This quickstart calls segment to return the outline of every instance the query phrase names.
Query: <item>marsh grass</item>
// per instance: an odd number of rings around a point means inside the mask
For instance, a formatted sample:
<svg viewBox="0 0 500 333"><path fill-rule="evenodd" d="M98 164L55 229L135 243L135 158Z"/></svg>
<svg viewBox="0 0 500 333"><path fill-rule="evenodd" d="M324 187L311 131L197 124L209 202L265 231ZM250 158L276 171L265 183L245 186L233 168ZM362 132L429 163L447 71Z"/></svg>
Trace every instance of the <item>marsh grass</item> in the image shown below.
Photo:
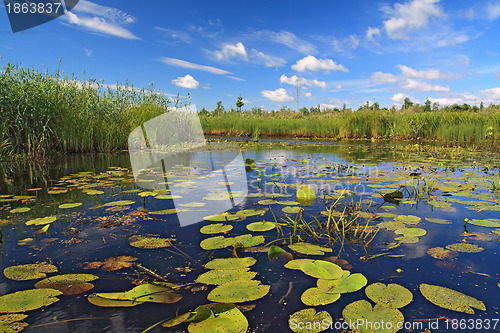
<svg viewBox="0 0 500 333"><path fill-rule="evenodd" d="M31 158L43 157L47 154L56 154L111 151L126 148L129 133L143 122L167 111L169 101L166 96L154 91L154 87L139 90L130 85L110 87L94 79L80 81L72 77L62 75L59 68L53 73L43 72L9 63L1 67L0 76L0 158L26 157Z"/></svg>

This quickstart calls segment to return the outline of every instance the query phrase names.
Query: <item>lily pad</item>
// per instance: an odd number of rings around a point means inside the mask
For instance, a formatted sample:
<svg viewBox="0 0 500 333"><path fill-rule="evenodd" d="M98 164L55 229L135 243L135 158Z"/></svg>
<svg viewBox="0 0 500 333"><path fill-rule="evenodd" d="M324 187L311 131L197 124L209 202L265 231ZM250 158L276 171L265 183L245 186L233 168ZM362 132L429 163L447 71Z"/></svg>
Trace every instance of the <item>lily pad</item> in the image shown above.
<svg viewBox="0 0 500 333"><path fill-rule="evenodd" d="M431 248L427 250L427 253L434 258L439 260L444 259L451 259L457 256L458 252L450 250L440 247L434 247L436 248Z"/></svg>
<svg viewBox="0 0 500 333"><path fill-rule="evenodd" d="M478 219L474 219L468 220L468 222L466 223L478 226L488 227L495 228L499 228L500 226L500 219L497 219L492 218L488 219L484 219L482 220Z"/></svg>
<svg viewBox="0 0 500 333"><path fill-rule="evenodd" d="M451 310L470 314L474 314L473 308L485 311L487 310L483 302L472 297L448 288L435 285L421 284L419 287L420 291L424 297L432 303L440 307Z"/></svg>
<svg viewBox="0 0 500 333"><path fill-rule="evenodd" d="M5 268L3 272L5 276L9 279L19 281L29 280L36 279L45 278L47 273L54 273L58 271L56 266L46 263L37 263L35 264L26 264L22 265L12 266Z"/></svg>
<svg viewBox="0 0 500 333"><path fill-rule="evenodd" d="M248 329L248 322L244 314L233 304L211 304L209 305L203 306L209 308L209 316L201 321L191 321L188 327L188 332L191 333L228 332L226 333L245 333Z"/></svg>
<svg viewBox="0 0 500 333"><path fill-rule="evenodd" d="M312 306L326 305L334 302L340 298L340 293L328 293L324 290L319 288L308 288L301 296L301 300L305 305Z"/></svg>
<svg viewBox="0 0 500 333"><path fill-rule="evenodd" d="M301 270L301 265L306 262L314 262L314 260L312 259L293 259L295 260L291 260L284 265L285 268L297 270Z"/></svg>
<svg viewBox="0 0 500 333"><path fill-rule="evenodd" d="M196 282L200 283L216 285L220 285L229 282L233 281L250 280L256 276L256 272L249 271L248 272L249 268L239 268L235 269L222 269L212 270L204 273L199 276L196 280Z"/></svg>
<svg viewBox="0 0 500 333"><path fill-rule="evenodd" d="M260 215L264 215L266 211L267 210L261 209L246 209L238 211L234 214L241 216L247 217Z"/></svg>
<svg viewBox="0 0 500 333"><path fill-rule="evenodd" d="M118 256L116 257L111 257L107 259L106 260L103 264L101 268L104 271L114 271L119 270L123 268L126 268L131 267L135 265L134 260L135 262L138 258L130 256Z"/></svg>
<svg viewBox="0 0 500 333"><path fill-rule="evenodd" d="M426 220L433 223L440 224L449 224L453 223L451 221L446 219L434 218L426 217L425 220Z"/></svg>
<svg viewBox="0 0 500 333"><path fill-rule="evenodd" d="M419 240L419 238L414 236L409 236L403 235L405 236L395 237L395 240L399 242L400 243L417 243Z"/></svg>
<svg viewBox="0 0 500 333"><path fill-rule="evenodd" d="M461 252L470 253L476 253L480 252L484 250L485 249L474 244L469 243L465 243L459 242L461 243L455 243L447 245L446 248L449 250Z"/></svg>
<svg viewBox="0 0 500 333"><path fill-rule="evenodd" d="M98 190L89 190L84 192L88 195L99 195L104 194L104 191Z"/></svg>
<svg viewBox="0 0 500 333"><path fill-rule="evenodd" d="M83 205L81 204L83 203L65 203L67 204L62 204L57 207L60 209L68 209L75 208Z"/></svg>
<svg viewBox="0 0 500 333"><path fill-rule="evenodd" d="M135 287L128 291L124 292L97 293L93 294L101 298L122 301L122 300L138 302L169 303L174 303L180 300L183 297L172 288L164 283L157 283L155 284L142 284Z"/></svg>
<svg viewBox="0 0 500 333"><path fill-rule="evenodd" d="M302 254L311 255L324 255L326 251L327 252L332 252L331 248L322 247L318 245L308 243L304 242L298 242L288 246L290 249L294 251Z"/></svg>
<svg viewBox="0 0 500 333"><path fill-rule="evenodd" d="M268 256L269 260L273 260L279 258L279 257L287 252L280 247L275 245L271 245L269 248L268 252Z"/></svg>
<svg viewBox="0 0 500 333"><path fill-rule="evenodd" d="M200 247L205 250L210 250L221 249L230 246L234 244L234 238L230 238L232 237L227 238L223 236L217 236L205 239L200 242Z"/></svg>
<svg viewBox="0 0 500 333"><path fill-rule="evenodd" d="M271 230L275 228L276 227L276 223L261 221L263 222L256 222L248 224L246 227L249 231L258 232L263 232Z"/></svg>
<svg viewBox="0 0 500 333"><path fill-rule="evenodd" d="M390 230L395 230L400 229L405 227L404 223L400 221L391 221L387 222L382 222L377 224L378 227L380 228L384 228Z"/></svg>
<svg viewBox="0 0 500 333"><path fill-rule="evenodd" d="M214 215L203 217L204 220L221 222L225 222L227 218L227 221L237 220L237 219L241 218L241 216L233 214L229 214L226 216L221 215L223 214L218 214Z"/></svg>
<svg viewBox="0 0 500 333"><path fill-rule="evenodd" d="M26 222L25 225L41 225L48 224L53 222L58 218L55 216L48 216L46 217L33 219Z"/></svg>
<svg viewBox="0 0 500 333"><path fill-rule="evenodd" d="M243 247L250 247L255 246L261 244L265 242L265 238L261 235L257 236L253 236L250 234L245 234L233 238L233 244L230 245L232 245L238 243L242 244Z"/></svg>
<svg viewBox="0 0 500 333"><path fill-rule="evenodd" d="M215 223L217 224L211 224L203 226L200 230L200 232L204 234L208 234L225 233L233 229L233 226L220 223Z"/></svg>
<svg viewBox="0 0 500 333"><path fill-rule="evenodd" d="M360 300L349 304L343 309L342 314L345 322L353 324L350 328L354 330L356 329L365 333L394 333L399 331L398 324L403 323L404 321L404 316L399 310L386 307L377 303L372 309L372 305L367 300ZM385 329L381 329L378 324L382 323L383 321Z"/></svg>
<svg viewBox="0 0 500 333"><path fill-rule="evenodd" d="M151 237L147 237L139 235L133 235L135 236L131 236L128 240L130 245L134 247L146 249L155 249L167 247L171 246L172 239L167 238Z"/></svg>
<svg viewBox="0 0 500 333"><path fill-rule="evenodd" d="M118 200L120 201L115 201L109 202L103 205L104 206L109 207L118 206L122 206L131 205L135 203L135 201L129 200Z"/></svg>
<svg viewBox="0 0 500 333"><path fill-rule="evenodd" d="M406 236L415 237L423 236L427 233L425 229L419 228L402 228L394 231L395 234L398 234Z"/></svg>
<svg viewBox="0 0 500 333"><path fill-rule="evenodd" d="M30 289L28 290L24 290L13 293L0 296L0 313L15 313L28 311L40 308L44 306L50 305L60 300L56 296L62 295L61 291L53 289Z"/></svg>
<svg viewBox="0 0 500 333"><path fill-rule="evenodd" d="M27 212L31 210L31 208L27 207L18 207L20 208L16 208L9 211L11 213L22 213Z"/></svg>
<svg viewBox="0 0 500 333"><path fill-rule="evenodd" d="M28 326L28 323L22 322L27 316L28 315L22 314L8 314L6 315L0 315L0 332L7 333L16 333L22 331L24 328Z"/></svg>
<svg viewBox="0 0 500 333"><path fill-rule="evenodd" d="M251 257L247 257L243 258L218 258L211 261L204 265L206 269L229 269L229 268L233 269L249 267L255 264L257 260Z"/></svg>
<svg viewBox="0 0 500 333"><path fill-rule="evenodd" d="M398 215L395 220L398 221L405 223L405 224L416 225L420 222L421 218L417 216L411 215Z"/></svg>
<svg viewBox="0 0 500 333"><path fill-rule="evenodd" d="M333 263L327 261L321 260L315 260L312 262L305 262L300 265L300 270L306 274L316 278L330 280L335 279L339 279L342 277L343 271L341 267Z"/></svg>
<svg viewBox="0 0 500 333"><path fill-rule="evenodd" d="M397 284L388 284L387 286L382 283L378 282L370 285L366 287L365 292L368 298L369 298L376 303L388 308L395 308L393 309L401 308L407 305L412 301L413 297L412 293L404 287Z"/></svg>
<svg viewBox="0 0 500 333"><path fill-rule="evenodd" d="M257 168L257 164L256 163L253 159L249 158L246 158L245 161L245 170L248 172L250 172Z"/></svg>
<svg viewBox="0 0 500 333"><path fill-rule="evenodd" d="M301 333L318 333L324 331L329 328L317 324L324 322L330 323L333 321L331 316L328 312L324 311L318 312L313 308L308 308L296 312L290 315L289 321L289 325L290 329L294 332Z"/></svg>
<svg viewBox="0 0 500 333"><path fill-rule="evenodd" d="M139 305L145 303L144 301L128 300L124 300L110 299L102 297L99 296L95 294L92 294L87 297L87 299L91 304L102 307L130 307Z"/></svg>
<svg viewBox="0 0 500 333"><path fill-rule="evenodd" d="M265 199L263 200L258 201L258 204L263 205L269 205L276 204L279 202L273 199Z"/></svg>
<svg viewBox="0 0 500 333"><path fill-rule="evenodd" d="M207 298L209 301L223 303L238 303L256 300L265 296L269 292L270 286L268 285L262 285L260 281L254 280L249 280L247 281L235 281L226 283L217 287L208 294Z"/></svg>
<svg viewBox="0 0 500 333"><path fill-rule="evenodd" d="M367 282L366 278L363 274L359 273L355 273L351 275L349 274L344 274L341 278L333 280L318 279L317 283L317 287L327 293L332 293L336 294L347 293L355 292L366 286ZM343 272L348 272L347 270Z"/></svg>
<svg viewBox="0 0 500 333"><path fill-rule="evenodd" d="M310 187L306 186L301 187L297 189L297 194L296 201L300 203L303 206L308 206L312 204L316 199L315 193L314 192Z"/></svg>
<svg viewBox="0 0 500 333"><path fill-rule="evenodd" d="M301 207L295 207L287 206L282 209L283 212L290 214L296 214L300 212L303 208Z"/></svg>
<svg viewBox="0 0 500 333"><path fill-rule="evenodd" d="M64 274L47 278L40 281L35 284L35 288L48 288L55 289L61 291L65 295L70 295L79 294L91 289L95 286L88 282L98 279L98 277L94 275L90 274Z"/></svg>

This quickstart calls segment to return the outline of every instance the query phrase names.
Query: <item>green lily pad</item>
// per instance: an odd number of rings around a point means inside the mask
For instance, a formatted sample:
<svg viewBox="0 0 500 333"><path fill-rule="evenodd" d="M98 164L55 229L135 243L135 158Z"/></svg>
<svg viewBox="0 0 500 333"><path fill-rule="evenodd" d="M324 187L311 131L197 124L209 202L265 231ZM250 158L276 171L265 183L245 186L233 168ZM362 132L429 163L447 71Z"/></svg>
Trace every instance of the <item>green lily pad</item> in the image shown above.
<svg viewBox="0 0 500 333"><path fill-rule="evenodd" d="M369 298L376 303L385 307L394 309L401 308L407 305L412 301L413 297L412 293L404 287L397 284L389 284L386 286L385 284L377 282L370 285L366 287L365 292L368 298Z"/></svg>
<svg viewBox="0 0 500 333"><path fill-rule="evenodd" d="M306 186L301 187L297 189L296 201L300 203L303 206L308 206L312 204L316 199L315 193L314 192L310 187Z"/></svg>
<svg viewBox="0 0 500 333"><path fill-rule="evenodd" d="M33 219L26 222L25 225L37 225L35 226L47 224L54 222L58 218L55 216L48 216L46 217Z"/></svg>
<svg viewBox="0 0 500 333"><path fill-rule="evenodd" d="M191 321L188 327L188 333L215 333L219 332L236 333L245 333L248 329L248 321L242 312L233 304L211 304L202 306L209 308L209 316L199 321Z"/></svg>
<svg viewBox="0 0 500 333"><path fill-rule="evenodd" d="M200 242L200 247L205 250L210 250L221 249L230 246L234 244L234 238L230 238L232 237L227 238L223 236L217 236L205 239Z"/></svg>
<svg viewBox="0 0 500 333"><path fill-rule="evenodd" d="M482 220L478 219L474 219L468 220L468 222L466 223L478 226L488 227L495 228L499 228L500 226L500 219L497 219L492 218L488 219L484 219Z"/></svg>
<svg viewBox="0 0 500 333"><path fill-rule="evenodd" d="M314 262L314 260L312 259L293 259L295 260L291 260L284 265L285 268L297 270L301 270L301 265L306 262Z"/></svg>
<svg viewBox="0 0 500 333"><path fill-rule="evenodd" d="M57 207L60 209L68 209L75 208L83 205L81 204L83 203L65 203L67 204L62 204Z"/></svg>
<svg viewBox="0 0 500 333"><path fill-rule="evenodd" d="M16 333L21 331L30 324L27 323L21 321L27 317L27 315L23 314L8 314L6 315L0 315L0 332L7 333Z"/></svg>
<svg viewBox="0 0 500 333"><path fill-rule="evenodd" d="M426 217L425 220L426 220L433 223L440 224L449 224L453 223L451 221L446 219L434 218Z"/></svg>
<svg viewBox="0 0 500 333"><path fill-rule="evenodd" d="M91 289L95 286L88 282L98 279L98 277L94 275L90 274L64 274L50 277L40 281L35 284L35 288L39 289L42 288L46 288L55 289L61 291L65 295L70 295L79 294Z"/></svg>
<svg viewBox="0 0 500 333"><path fill-rule="evenodd" d="M214 215L203 217L204 220L220 222L225 222L227 218L227 221L237 220L237 219L241 218L241 216L233 214L229 214L228 216L224 216L221 214L216 214L218 215Z"/></svg>
<svg viewBox="0 0 500 333"><path fill-rule="evenodd" d="M483 302L472 297L451 289L444 287L434 285L422 284L419 287L420 291L424 297L432 303L440 307L451 310L470 314L474 314L473 308L485 311L487 310Z"/></svg>
<svg viewBox="0 0 500 333"><path fill-rule="evenodd" d="M495 229L490 232L496 235L500 236L500 229Z"/></svg>
<svg viewBox="0 0 500 333"><path fill-rule="evenodd" d="M264 215L266 211L267 210L259 209L246 209L238 211L234 214L241 216L247 217L260 215Z"/></svg>
<svg viewBox="0 0 500 333"><path fill-rule="evenodd" d="M300 203L296 201L291 201L287 200L289 201L278 201L278 204L283 205L292 206L296 205L300 205Z"/></svg>
<svg viewBox="0 0 500 333"><path fill-rule="evenodd" d="M335 279L339 279L342 277L343 271L341 267L335 264L328 261L320 260L315 260L312 262L305 262L300 265L300 270L306 274L316 278L330 280Z"/></svg>
<svg viewBox="0 0 500 333"><path fill-rule="evenodd" d="M355 292L366 286L367 282L366 278L363 274L359 273L355 273L351 275L349 274L344 274L341 278L333 280L318 279L317 283L317 287L327 293L339 294L344 293L348 293ZM348 272L347 270L343 272Z"/></svg>
<svg viewBox="0 0 500 333"><path fill-rule="evenodd" d="M239 268L235 269L222 269L212 270L204 273L199 276L196 280L196 282L200 283L216 285L220 285L231 281L250 280L256 276L256 272L249 271L248 272L249 268Z"/></svg>
<svg viewBox="0 0 500 333"><path fill-rule="evenodd" d="M100 267L104 271L114 271L134 266L135 265L134 260L135 262L138 258L130 256L118 256L116 257L111 257L107 258L104 262L97 261L88 263L84 269L96 269Z"/></svg>
<svg viewBox="0 0 500 333"><path fill-rule="evenodd" d="M280 247L275 245L271 245L269 248L268 252L268 256L269 260L273 260L279 258L279 257L287 252Z"/></svg>
<svg viewBox="0 0 500 333"><path fill-rule="evenodd" d="M204 207L206 204L207 203L199 202L193 202L189 203L180 204L178 205L182 207L193 208Z"/></svg>
<svg viewBox="0 0 500 333"><path fill-rule="evenodd" d="M331 316L328 312L324 311L318 312L313 308L308 308L296 312L290 315L289 321L289 325L290 329L294 332L301 333L318 333L324 331L329 328L317 324L324 322L330 323L333 321Z"/></svg>
<svg viewBox="0 0 500 333"><path fill-rule="evenodd" d="M245 234L233 238L233 244L230 245L233 245L239 243L244 247L250 247L255 246L261 244L265 242L265 238L261 235L257 236L253 236L250 234Z"/></svg>
<svg viewBox="0 0 500 333"><path fill-rule="evenodd" d="M276 223L261 221L263 222L256 222L248 224L246 227L249 231L258 232L263 232L271 230L275 228L276 227Z"/></svg>
<svg viewBox="0 0 500 333"><path fill-rule="evenodd" d="M405 224L416 225L421 221L421 218L417 216L411 215L398 215L395 220L398 221L405 223Z"/></svg>
<svg viewBox="0 0 500 333"><path fill-rule="evenodd" d="M56 296L62 295L61 291L53 289L30 289L28 290L24 290L13 293L0 296L0 313L16 313L28 311L40 308L44 306L50 305L60 300Z"/></svg>
<svg viewBox="0 0 500 333"><path fill-rule="evenodd" d="M452 205L451 204L447 202L441 201L432 200L427 202L437 208L445 209L450 210L448 209L452 209Z"/></svg>
<svg viewBox="0 0 500 333"><path fill-rule="evenodd" d="M399 242L400 243L417 243L419 240L419 238L414 236L408 236L404 235L404 236L395 237L395 240Z"/></svg>
<svg viewBox="0 0 500 333"><path fill-rule="evenodd" d="M18 207L20 208L16 208L9 211L11 213L22 213L27 212L31 210L31 208L27 207Z"/></svg>
<svg viewBox="0 0 500 333"><path fill-rule="evenodd" d="M456 243L450 244L446 246L446 249L454 251L462 252L467 253L476 253L480 252L484 250L485 249L474 244L467 243L463 243L459 242L461 243Z"/></svg>
<svg viewBox="0 0 500 333"><path fill-rule="evenodd" d="M45 278L47 273L54 273L58 271L57 267L51 264L45 263L38 263L34 264L26 264L22 265L12 266L5 268L3 272L5 276L9 279L19 281L29 280L36 279Z"/></svg>
<svg viewBox="0 0 500 333"><path fill-rule="evenodd" d="M300 212L303 208L301 207L292 207L288 206L283 208L282 211L289 214L296 214Z"/></svg>
<svg viewBox="0 0 500 333"><path fill-rule="evenodd" d="M360 300L349 304L343 309L342 314L344 321L354 324L349 328L356 329L365 333L394 333L399 331L398 324L403 323L404 321L404 316L398 309L388 308L377 303L372 309L372 305L367 300ZM384 322L384 329L377 327L377 323L381 323Z"/></svg>
<svg viewBox="0 0 500 333"><path fill-rule="evenodd" d="M273 199L265 199L263 200L258 201L258 204L263 205L269 205L276 204L279 202Z"/></svg>
<svg viewBox="0 0 500 333"><path fill-rule="evenodd" d="M54 195L59 194L63 194L68 192L68 190L64 189L60 190L50 190L46 192L49 194Z"/></svg>
<svg viewBox="0 0 500 333"><path fill-rule="evenodd" d="M115 201L109 202L103 205L104 206L109 207L118 206L122 206L131 205L135 203L135 201L129 200L118 200L120 201Z"/></svg>
<svg viewBox="0 0 500 333"><path fill-rule="evenodd" d="M176 199L181 198L183 197L179 195L163 194L159 194L155 196L154 197L154 198L159 200L163 200Z"/></svg>
<svg viewBox="0 0 500 333"><path fill-rule="evenodd" d="M426 235L426 230L421 228L402 228L394 231L395 234L398 234L411 237L418 237Z"/></svg>
<svg viewBox="0 0 500 333"><path fill-rule="evenodd" d="M443 247L434 247L436 248L431 248L427 250L427 253L431 256L436 259L442 260L443 259L451 259L457 256L458 252L442 248Z"/></svg>
<svg viewBox="0 0 500 333"><path fill-rule="evenodd" d="M388 230L395 230L400 229L405 227L404 223L400 221L390 221L388 222L382 222L377 224L378 227L387 229Z"/></svg>
<svg viewBox="0 0 500 333"><path fill-rule="evenodd" d="M130 307L139 305L145 303L144 301L128 300L121 300L104 298L99 296L95 294L92 294L87 297L87 299L91 304L102 307Z"/></svg>
<svg viewBox="0 0 500 333"><path fill-rule="evenodd" d="M249 267L255 264L257 260L251 257L246 257L242 258L218 258L211 261L204 265L206 269L233 269Z"/></svg>
<svg viewBox="0 0 500 333"><path fill-rule="evenodd" d="M134 247L145 249L155 249L167 247L171 246L172 239L167 238L151 237L147 237L139 235L133 235L135 236L131 236L128 240L130 245Z"/></svg>
<svg viewBox="0 0 500 333"><path fill-rule="evenodd" d="M200 232L204 234L208 234L225 233L233 229L233 226L220 223L215 223L217 224L211 224L203 226L200 230Z"/></svg>
<svg viewBox="0 0 500 333"><path fill-rule="evenodd" d="M268 285L262 285L260 281L252 280L248 280L246 281L235 281L226 283L217 287L210 292L207 297L208 301L223 303L238 303L256 300L265 296L269 292L270 286Z"/></svg>
<svg viewBox="0 0 500 333"><path fill-rule="evenodd" d="M308 243L304 242L298 242L288 246L290 249L294 251L302 254L311 255L324 255L326 251L327 252L332 252L331 248L322 247L318 245Z"/></svg>
<svg viewBox="0 0 500 333"><path fill-rule="evenodd" d="M305 305L312 306L326 305L334 302L340 298L340 293L328 293L324 290L319 288L308 288L301 296L301 300Z"/></svg>
<svg viewBox="0 0 500 333"><path fill-rule="evenodd" d="M84 192L88 195L100 195L104 194L104 191L98 190L88 190L90 191L86 191Z"/></svg>
<svg viewBox="0 0 500 333"><path fill-rule="evenodd" d="M124 300L127 301L142 302L165 303L174 303L180 300L183 297L175 291L171 286L171 284L159 283L154 284L142 284L135 287L128 291L124 292L97 293L93 294L101 298L120 301Z"/></svg>

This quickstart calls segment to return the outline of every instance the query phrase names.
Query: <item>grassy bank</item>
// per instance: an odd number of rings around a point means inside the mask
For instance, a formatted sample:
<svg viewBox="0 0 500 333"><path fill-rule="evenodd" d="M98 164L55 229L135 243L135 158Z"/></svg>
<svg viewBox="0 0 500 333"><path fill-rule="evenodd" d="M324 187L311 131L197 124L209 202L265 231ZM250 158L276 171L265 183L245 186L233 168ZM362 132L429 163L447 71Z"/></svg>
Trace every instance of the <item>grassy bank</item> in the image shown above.
<svg viewBox="0 0 500 333"><path fill-rule="evenodd" d="M83 82L68 76L62 76L59 70L52 73L42 72L8 63L0 71L0 158L34 158L52 154L91 152L102 152L126 148L129 133L137 126L167 110L168 101L166 97L151 90L138 90L130 86L121 86L112 89L93 79Z"/></svg>
<svg viewBox="0 0 500 333"><path fill-rule="evenodd" d="M484 110L476 112L460 111L443 111L421 112L385 110L371 110L363 109L353 112L349 110L336 112L310 114L306 115L296 114L281 115L277 113L271 114L232 111L218 115L208 114L201 115L202 126L207 134L252 137L252 138L277 136L286 137L328 138L347 139L369 138L380 139L406 139L435 140L451 144L472 144L484 146L498 145L500 137L500 111L494 107L490 107Z"/></svg>

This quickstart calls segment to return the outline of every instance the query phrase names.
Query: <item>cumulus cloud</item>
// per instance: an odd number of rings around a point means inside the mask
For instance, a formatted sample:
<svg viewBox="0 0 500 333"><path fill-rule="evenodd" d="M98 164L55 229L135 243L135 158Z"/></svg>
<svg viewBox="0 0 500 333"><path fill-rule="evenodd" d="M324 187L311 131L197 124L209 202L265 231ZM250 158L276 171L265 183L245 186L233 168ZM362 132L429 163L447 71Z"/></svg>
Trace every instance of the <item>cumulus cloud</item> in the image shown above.
<svg viewBox="0 0 500 333"><path fill-rule="evenodd" d="M500 100L500 88L496 87L497 88L492 88L483 90L481 91L481 95L488 99L488 101L497 100L497 101Z"/></svg>
<svg viewBox="0 0 500 333"><path fill-rule="evenodd" d="M375 27L369 27L366 32L366 38L371 42L376 45L380 45L376 42L374 37L376 36L380 36L381 34L380 29Z"/></svg>
<svg viewBox="0 0 500 333"><path fill-rule="evenodd" d="M194 79L191 75L186 75L183 77L178 77L178 78L171 81L171 83L177 86L188 89L198 89L199 85L199 82Z"/></svg>
<svg viewBox="0 0 500 333"><path fill-rule="evenodd" d="M448 75L436 69L420 70L416 70L412 68L402 65L397 65L397 66L401 71L401 72L404 77L421 79L430 80L444 79L448 78Z"/></svg>
<svg viewBox="0 0 500 333"><path fill-rule="evenodd" d="M387 11L391 16L391 18L383 22L384 29L389 37L393 39L407 39L409 34L415 30L419 30L427 26L430 17L445 17L445 14L437 4L440 0L413 0L403 4L397 3L394 7L387 10Z"/></svg>
<svg viewBox="0 0 500 333"><path fill-rule="evenodd" d="M500 4L499 2L493 3L490 2L487 7L486 11L487 15L487 18L491 20L494 20L500 17Z"/></svg>
<svg viewBox="0 0 500 333"><path fill-rule="evenodd" d="M210 52L218 61L229 60L233 58L234 58L247 61L248 59L248 55L246 51L245 46L240 42L238 42L238 43L234 45L230 44L223 44L221 50L214 51Z"/></svg>
<svg viewBox="0 0 500 333"><path fill-rule="evenodd" d="M299 84L305 86L314 87L318 87L324 89L328 88L325 81L319 81L315 79L313 80L308 80L304 78L299 78L295 75L288 77L286 75L282 75L280 78L280 83L288 84L291 85L296 86L298 80Z"/></svg>
<svg viewBox="0 0 500 333"><path fill-rule="evenodd" d="M402 103L407 96L401 93L396 93L398 94L394 94L391 98L391 100L392 100L396 103Z"/></svg>
<svg viewBox="0 0 500 333"><path fill-rule="evenodd" d="M314 71L312 72L318 71L322 71L328 73L331 71L338 71L349 72L347 68L340 64L338 64L331 59L318 59L311 55L309 55L300 60L298 60L295 64L290 67L297 72Z"/></svg>
<svg viewBox="0 0 500 333"><path fill-rule="evenodd" d="M267 90L261 91L261 95L266 98L273 102L282 103L291 102L295 99L291 96L289 96L284 88L278 88L277 90L271 91Z"/></svg>
<svg viewBox="0 0 500 333"><path fill-rule="evenodd" d="M418 81L411 79L407 79L409 80L402 81L400 85L401 88L412 91L423 92L427 92L431 91L438 92L447 92L450 90L448 86L433 85L426 82Z"/></svg>
<svg viewBox="0 0 500 333"><path fill-rule="evenodd" d="M379 72L374 72L370 78L373 83L378 84L388 84L397 82L397 77L394 75L389 73L385 73L378 71Z"/></svg>

